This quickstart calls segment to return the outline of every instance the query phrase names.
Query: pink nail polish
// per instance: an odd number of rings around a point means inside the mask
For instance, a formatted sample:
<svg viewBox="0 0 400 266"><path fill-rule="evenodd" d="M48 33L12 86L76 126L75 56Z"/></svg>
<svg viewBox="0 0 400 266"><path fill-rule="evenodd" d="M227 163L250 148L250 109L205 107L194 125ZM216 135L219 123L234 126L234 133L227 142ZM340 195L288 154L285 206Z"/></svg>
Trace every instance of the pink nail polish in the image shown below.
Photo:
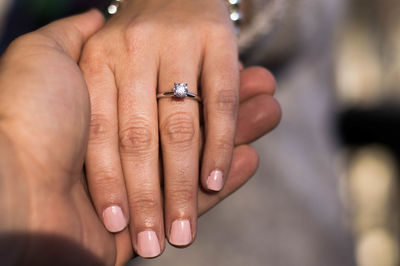
<svg viewBox="0 0 400 266"><path fill-rule="evenodd" d="M184 219L186 220L175 220L172 224L170 232L169 242L174 245L179 246L185 246L191 243L192 239L191 226L189 220Z"/></svg>
<svg viewBox="0 0 400 266"><path fill-rule="evenodd" d="M144 258L152 258L157 256L161 254L161 250L159 242L157 235L154 231L148 231L144 231L140 232L137 236L137 249L138 255Z"/></svg>
<svg viewBox="0 0 400 266"><path fill-rule="evenodd" d="M218 170L214 170L216 171L212 171L207 180L207 188L210 190L215 191L219 192L218 191L222 190L224 184L223 175L222 171Z"/></svg>
<svg viewBox="0 0 400 266"><path fill-rule="evenodd" d="M103 218L105 226L108 231L113 232L113 233L122 231L127 225L127 222L122 210L119 206L110 206L103 211Z"/></svg>

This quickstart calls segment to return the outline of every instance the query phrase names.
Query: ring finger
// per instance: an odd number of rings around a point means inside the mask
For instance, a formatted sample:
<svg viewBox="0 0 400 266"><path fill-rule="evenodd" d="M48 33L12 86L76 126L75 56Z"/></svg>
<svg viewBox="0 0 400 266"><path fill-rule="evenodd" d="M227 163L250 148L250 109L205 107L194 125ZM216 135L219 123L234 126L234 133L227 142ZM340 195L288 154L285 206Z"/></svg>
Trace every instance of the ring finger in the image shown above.
<svg viewBox="0 0 400 266"><path fill-rule="evenodd" d="M196 233L197 219L197 196L199 165L199 137L200 133L199 112L199 104L195 99L187 97L183 99L179 99L175 97L168 97L159 99L159 123L164 172L165 212L165 230L170 243L176 246L186 246L193 242ZM192 49L189 51L184 47L189 46L183 42L177 42L174 46L167 55L161 59L159 79L159 93L170 92L174 86L174 83L187 83L189 92L196 94L199 69L200 53L195 53L201 49Z"/></svg>

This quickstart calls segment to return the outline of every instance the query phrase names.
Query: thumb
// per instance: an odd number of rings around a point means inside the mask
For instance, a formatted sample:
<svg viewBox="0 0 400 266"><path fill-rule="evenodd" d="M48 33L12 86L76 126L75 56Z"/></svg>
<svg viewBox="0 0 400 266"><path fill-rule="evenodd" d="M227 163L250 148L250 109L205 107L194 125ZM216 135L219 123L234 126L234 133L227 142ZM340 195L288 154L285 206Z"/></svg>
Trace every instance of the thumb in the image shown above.
<svg viewBox="0 0 400 266"><path fill-rule="evenodd" d="M55 21L41 28L34 33L38 34L45 35L53 45L62 50L76 61L79 59L83 44L104 25L104 18L100 11L93 9L84 13Z"/></svg>

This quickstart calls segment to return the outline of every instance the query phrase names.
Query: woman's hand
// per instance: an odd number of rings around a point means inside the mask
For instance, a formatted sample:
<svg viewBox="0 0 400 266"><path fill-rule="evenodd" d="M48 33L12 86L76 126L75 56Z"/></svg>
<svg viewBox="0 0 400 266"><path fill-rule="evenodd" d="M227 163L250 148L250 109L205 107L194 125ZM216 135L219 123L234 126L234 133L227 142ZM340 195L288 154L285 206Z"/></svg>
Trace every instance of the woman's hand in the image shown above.
<svg viewBox="0 0 400 266"><path fill-rule="evenodd" d="M89 88L92 110L91 128L86 165L90 193L97 211L109 231L118 232L124 229L129 222L132 242L138 254L144 257L158 256L165 246L164 239L165 233L170 243L177 246L188 246L195 238L197 219L197 197L199 174L203 188L208 191L221 191L229 172L234 144L239 98L239 71L238 54L233 26L229 18L227 8L223 0L127 0L122 3L119 13L110 19L104 28L89 40L84 49L80 64ZM203 105L189 98L178 100L171 98L156 99L156 93L171 91L175 83L187 83L190 93L201 94ZM201 133L200 122L204 116L204 147L201 154ZM161 191L160 177L163 176L164 191ZM163 168L160 168L160 148ZM202 164L200 172L199 165L200 160Z"/></svg>

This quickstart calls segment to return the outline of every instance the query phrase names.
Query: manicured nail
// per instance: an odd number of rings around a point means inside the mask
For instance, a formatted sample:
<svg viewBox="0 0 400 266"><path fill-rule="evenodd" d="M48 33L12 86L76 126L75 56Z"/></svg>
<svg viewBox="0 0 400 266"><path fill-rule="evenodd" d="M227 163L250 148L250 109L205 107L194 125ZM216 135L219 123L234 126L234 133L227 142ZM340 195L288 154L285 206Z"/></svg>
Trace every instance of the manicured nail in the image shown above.
<svg viewBox="0 0 400 266"><path fill-rule="evenodd" d="M161 251L158 238L156 233L153 231L143 231L138 234L137 239L137 245L138 243L137 249L138 255L144 258L152 258L157 256L160 255Z"/></svg>
<svg viewBox="0 0 400 266"><path fill-rule="evenodd" d="M169 242L174 245L179 246L185 246L191 243L192 239L191 226L189 220L175 220L172 224L170 233Z"/></svg>
<svg viewBox="0 0 400 266"><path fill-rule="evenodd" d="M110 206L103 211L103 218L105 226L106 227L108 231L113 232L113 233L122 231L127 225L127 222L122 210L119 206Z"/></svg>
<svg viewBox="0 0 400 266"><path fill-rule="evenodd" d="M214 171L212 171L207 180L207 188L210 190L219 192L223 187L224 183L223 182L223 175L222 171L216 170Z"/></svg>

